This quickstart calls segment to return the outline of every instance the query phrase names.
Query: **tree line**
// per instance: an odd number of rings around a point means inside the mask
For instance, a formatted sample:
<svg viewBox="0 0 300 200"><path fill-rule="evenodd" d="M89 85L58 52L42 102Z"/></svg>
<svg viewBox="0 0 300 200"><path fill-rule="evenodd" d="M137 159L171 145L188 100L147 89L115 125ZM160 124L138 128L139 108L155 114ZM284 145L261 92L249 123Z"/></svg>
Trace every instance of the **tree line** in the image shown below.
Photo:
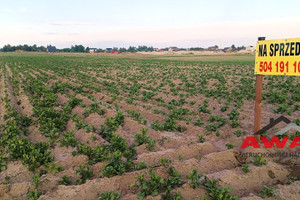
<svg viewBox="0 0 300 200"><path fill-rule="evenodd" d="M155 50L156 49L151 46L147 46L143 45L137 47L131 46L128 48L123 48L125 47L119 48L116 47L103 49L99 48L95 48L95 52L113 52L113 51L121 53L128 52L134 53L135 52L151 52ZM13 46L9 44L7 44L0 48L0 51L5 52L13 52L18 50L32 52L45 52L47 51L47 47L43 46L38 46L35 44L31 46L26 44L22 45ZM69 48L67 48L57 49L57 52L72 52L77 53L75 52L82 53L88 53L90 49L90 47L85 47L82 45L73 45ZM178 50L202 51L206 50L205 48L197 47L192 47L188 49L184 49L182 48ZM239 47L235 47L235 45L232 45L231 48L234 51L238 51L246 48L243 46ZM169 49L167 48L162 48L164 49L159 49L162 50L166 51Z"/></svg>
<svg viewBox="0 0 300 200"><path fill-rule="evenodd" d="M9 44L5 45L4 44L3 48L0 49L0 51L5 52L13 52L19 50L23 51L36 52L44 52L46 51L46 47L42 46L39 46L39 47L35 44L31 46L26 44L24 45L12 46Z"/></svg>

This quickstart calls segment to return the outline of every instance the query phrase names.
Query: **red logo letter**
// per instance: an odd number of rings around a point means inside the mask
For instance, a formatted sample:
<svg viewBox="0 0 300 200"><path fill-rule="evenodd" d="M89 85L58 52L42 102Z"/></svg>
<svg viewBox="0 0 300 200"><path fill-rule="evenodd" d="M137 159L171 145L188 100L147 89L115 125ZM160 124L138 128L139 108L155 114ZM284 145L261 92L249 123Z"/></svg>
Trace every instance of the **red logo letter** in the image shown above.
<svg viewBox="0 0 300 200"><path fill-rule="evenodd" d="M293 140L289 147L290 148L294 148L296 146L300 146L300 136L296 136Z"/></svg>
<svg viewBox="0 0 300 200"><path fill-rule="evenodd" d="M268 137L262 136L261 135L261 139L263 143L266 148L272 148L274 144L275 143L278 149L279 148L284 148L285 145L288 139L288 137L287 136L283 137L282 141L280 142L279 138L275 136L272 137L270 141L270 143L267 138Z"/></svg>
<svg viewBox="0 0 300 200"><path fill-rule="evenodd" d="M260 147L254 136L247 136L245 140L241 146L241 148L246 148L248 146L253 146L253 148L260 148Z"/></svg>

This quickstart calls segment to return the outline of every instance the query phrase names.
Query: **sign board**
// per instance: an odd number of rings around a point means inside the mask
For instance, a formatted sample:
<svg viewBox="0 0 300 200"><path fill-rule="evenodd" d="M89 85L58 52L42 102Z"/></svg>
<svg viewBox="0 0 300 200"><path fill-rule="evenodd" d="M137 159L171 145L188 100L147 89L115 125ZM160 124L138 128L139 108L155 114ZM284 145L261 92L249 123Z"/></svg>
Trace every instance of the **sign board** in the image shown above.
<svg viewBox="0 0 300 200"><path fill-rule="evenodd" d="M264 40L258 41L256 46L255 67L255 74L268 75L281 75L300 76L300 38L293 39L289 39L269 40Z"/></svg>

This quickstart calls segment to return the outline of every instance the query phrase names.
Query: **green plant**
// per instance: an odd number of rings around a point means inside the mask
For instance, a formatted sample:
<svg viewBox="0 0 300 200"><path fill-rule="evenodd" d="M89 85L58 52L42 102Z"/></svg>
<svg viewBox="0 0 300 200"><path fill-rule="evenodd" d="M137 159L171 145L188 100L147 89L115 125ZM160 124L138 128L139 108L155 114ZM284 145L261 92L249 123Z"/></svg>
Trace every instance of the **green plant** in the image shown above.
<svg viewBox="0 0 300 200"><path fill-rule="evenodd" d="M146 134L148 130L149 129L143 128L141 129L139 134L134 135L135 142L136 142L138 146L143 144L147 144L146 147L147 149L152 150L154 147L156 143L155 140L152 139L148 136Z"/></svg>
<svg viewBox="0 0 300 200"><path fill-rule="evenodd" d="M39 174L38 176L37 174L32 177L33 182L33 186L36 188L37 188L39 184L42 180L41 181Z"/></svg>
<svg viewBox="0 0 300 200"><path fill-rule="evenodd" d="M186 117L186 124L189 124L191 122L192 118L193 117L188 116L190 117Z"/></svg>
<svg viewBox="0 0 300 200"><path fill-rule="evenodd" d="M179 191L174 194L171 194L170 190L167 190L165 194L162 195L162 200L184 200L184 198L182 197L180 192Z"/></svg>
<svg viewBox="0 0 300 200"><path fill-rule="evenodd" d="M75 180L75 182L77 185L85 183L87 179L91 178L93 175L93 173L89 166L88 166L85 164L80 164L78 169L76 171L77 176L81 176L79 177Z"/></svg>
<svg viewBox="0 0 300 200"><path fill-rule="evenodd" d="M178 157L180 162L184 161L183 160L183 158L181 154L180 153Z"/></svg>
<svg viewBox="0 0 300 200"><path fill-rule="evenodd" d="M75 139L75 133L72 131L66 131L68 132L64 132L64 133L60 140L59 140L61 144L61 146L65 146L67 147L71 146L73 147L77 146L79 142L77 142L79 141Z"/></svg>
<svg viewBox="0 0 300 200"><path fill-rule="evenodd" d="M119 150L115 151L113 155L111 160L107 162L103 170L102 176L111 177L115 175L120 175L126 172L126 171L134 168L134 165L130 159L126 161L126 162L122 160L122 158L123 154L119 151L117 151Z"/></svg>
<svg viewBox="0 0 300 200"><path fill-rule="evenodd" d="M168 174L169 176L165 181L165 188L167 188L167 190L171 190L171 189L181 185L183 184L183 181L181 180L179 172L175 170L176 169L172 166L170 166L168 170Z"/></svg>
<svg viewBox="0 0 300 200"><path fill-rule="evenodd" d="M274 189L268 188L268 187L264 185L264 186L260 193L260 197L265 198L265 197L269 197L273 196L275 192Z"/></svg>
<svg viewBox="0 0 300 200"><path fill-rule="evenodd" d="M227 119L222 118L222 116L210 116L208 119L209 122L217 122L216 127L218 128L225 125L227 123Z"/></svg>
<svg viewBox="0 0 300 200"><path fill-rule="evenodd" d="M209 193L209 195L212 199L213 200L238 200L238 198L239 197L230 195L230 192L233 190L230 188L223 188L217 185L218 184L218 180L212 179L213 180L207 179L206 180L204 184L207 189Z"/></svg>
<svg viewBox="0 0 300 200"><path fill-rule="evenodd" d="M0 155L0 172L6 170L7 166L6 168L7 162L7 158L2 155Z"/></svg>
<svg viewBox="0 0 300 200"><path fill-rule="evenodd" d="M203 105L199 105L198 107L198 111L204 113L210 114L212 112L208 109L208 105L209 101L208 100L204 100Z"/></svg>
<svg viewBox="0 0 300 200"><path fill-rule="evenodd" d="M246 135L248 133L245 131L241 130L237 130L234 132L234 136L235 134L238 138L239 137L243 135Z"/></svg>
<svg viewBox="0 0 300 200"><path fill-rule="evenodd" d="M290 185L291 183L299 180L299 178L295 176L292 176L288 178L288 180L287 184Z"/></svg>
<svg viewBox="0 0 300 200"><path fill-rule="evenodd" d="M166 119L164 124L161 124L156 121L156 122L151 124L151 128L155 129L153 130L167 131L171 132L173 131L184 132L186 129L187 128L183 126L179 126L176 124L176 120L173 118L168 118Z"/></svg>
<svg viewBox="0 0 300 200"><path fill-rule="evenodd" d="M98 196L98 200L119 200L120 198L120 193L117 193L113 191L108 191L110 192L103 192L99 198Z"/></svg>
<svg viewBox="0 0 300 200"><path fill-rule="evenodd" d="M65 175L61 178L63 179L59 181L58 184L61 185L67 185L65 186L70 185L72 184L72 181Z"/></svg>
<svg viewBox="0 0 300 200"><path fill-rule="evenodd" d="M234 145L230 143L227 143L226 146L228 149L233 149L234 147Z"/></svg>
<svg viewBox="0 0 300 200"><path fill-rule="evenodd" d="M7 185L11 184L11 181L9 176L5 176L5 178L2 184Z"/></svg>
<svg viewBox="0 0 300 200"><path fill-rule="evenodd" d="M49 162L51 163L46 163L43 169L47 172L52 173L56 173L60 172L64 170L64 168L58 165L54 162Z"/></svg>
<svg viewBox="0 0 300 200"><path fill-rule="evenodd" d="M27 200L37 200L42 194L42 192L41 192L36 189L32 190L34 191L31 191L25 195L28 197Z"/></svg>
<svg viewBox="0 0 300 200"><path fill-rule="evenodd" d="M205 141L205 140L204 136L199 134L198 137L198 139L200 143L204 143Z"/></svg>
<svg viewBox="0 0 300 200"><path fill-rule="evenodd" d="M143 162L139 162L135 167L136 170L140 170L148 168L147 164L146 164Z"/></svg>
<svg viewBox="0 0 300 200"><path fill-rule="evenodd" d="M203 119L203 117L200 117L200 118L196 120L193 124L196 126L202 126L204 124Z"/></svg>
<svg viewBox="0 0 300 200"><path fill-rule="evenodd" d="M97 139L98 138L94 135L91 136L92 141L96 141Z"/></svg>
<svg viewBox="0 0 300 200"><path fill-rule="evenodd" d="M189 103L192 105L196 104L197 101L195 100L193 100Z"/></svg>
<svg viewBox="0 0 300 200"><path fill-rule="evenodd" d="M132 183L131 187L138 187L139 190L138 195L139 199L142 199L148 195L150 195L154 196L158 195L159 191L162 190L164 183L164 179L155 174L155 173L151 167L149 174L150 178L151 179L147 180L145 178L145 174L138 176L135 178L139 181L139 185L133 184Z"/></svg>
<svg viewBox="0 0 300 200"><path fill-rule="evenodd" d="M170 159L166 158L160 158L160 164L165 167L169 166L172 162Z"/></svg>
<svg viewBox="0 0 300 200"><path fill-rule="evenodd" d="M240 122L235 119L231 121L231 126L232 128L236 128L240 126Z"/></svg>
<svg viewBox="0 0 300 200"><path fill-rule="evenodd" d="M149 180L145 180L145 174L136 177L139 183L138 185L136 184L132 184L131 187L137 187L139 190L138 195L139 199L143 199L145 197L149 195L155 196L159 194L159 192L166 191L165 198L170 197L170 192L172 188L182 185L183 183L180 177L180 174L171 166L168 170L169 177L166 179L161 178L160 176L156 175L153 169L154 168L150 168L149 175Z"/></svg>
<svg viewBox="0 0 300 200"><path fill-rule="evenodd" d="M189 179L188 183L194 188L195 188L199 187L202 183L203 185L203 180L200 180L204 178L203 177L207 176L204 174L199 175L197 169L191 169L190 171L190 175L185 176Z"/></svg>
<svg viewBox="0 0 300 200"><path fill-rule="evenodd" d="M249 165L247 164L243 164L242 167L242 169L244 173L248 173L249 171Z"/></svg>
<svg viewBox="0 0 300 200"><path fill-rule="evenodd" d="M210 132L216 131L218 127L214 124L209 124L205 127L207 131L212 131Z"/></svg>
<svg viewBox="0 0 300 200"><path fill-rule="evenodd" d="M267 163L267 162L263 157L257 156L255 157L250 159L250 160L254 165L259 166L266 165Z"/></svg>

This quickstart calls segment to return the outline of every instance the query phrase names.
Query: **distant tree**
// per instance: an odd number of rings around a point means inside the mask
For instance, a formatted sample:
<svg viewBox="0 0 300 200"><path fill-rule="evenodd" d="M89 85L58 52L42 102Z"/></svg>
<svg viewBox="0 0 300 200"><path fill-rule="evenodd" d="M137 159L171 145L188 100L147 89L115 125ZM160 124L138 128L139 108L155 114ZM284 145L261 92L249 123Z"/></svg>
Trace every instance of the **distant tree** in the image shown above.
<svg viewBox="0 0 300 200"><path fill-rule="evenodd" d="M137 51L136 47L131 46L128 48L128 52L133 52L131 53L137 52Z"/></svg>
<svg viewBox="0 0 300 200"><path fill-rule="evenodd" d="M153 52L151 51L155 51L154 50L153 46L149 47L148 46L148 51Z"/></svg>
<svg viewBox="0 0 300 200"><path fill-rule="evenodd" d="M82 45L77 45L73 46L72 44L71 48L71 52L85 52L85 47Z"/></svg>
<svg viewBox="0 0 300 200"><path fill-rule="evenodd" d="M142 46L138 46L137 51L142 52L146 52L153 51L153 47L151 46L152 47L148 47L144 45Z"/></svg>
<svg viewBox="0 0 300 200"><path fill-rule="evenodd" d="M204 49L205 48L197 47L192 47L188 50L193 51L203 51Z"/></svg>
<svg viewBox="0 0 300 200"><path fill-rule="evenodd" d="M95 51L97 52L104 52L104 50L100 48Z"/></svg>
<svg viewBox="0 0 300 200"><path fill-rule="evenodd" d="M46 52L46 47L42 46L38 47L37 46L37 51Z"/></svg>
<svg viewBox="0 0 300 200"><path fill-rule="evenodd" d="M241 51L239 50L243 50L247 49L243 46L239 46L241 47L237 47L236 50Z"/></svg>
<svg viewBox="0 0 300 200"><path fill-rule="evenodd" d="M57 51L62 52L71 52L72 51L71 48L62 48L64 49L60 49Z"/></svg>
<svg viewBox="0 0 300 200"><path fill-rule="evenodd" d="M89 47L86 47L85 52L87 52L88 53L90 49Z"/></svg>
<svg viewBox="0 0 300 200"><path fill-rule="evenodd" d="M43 46L37 47L37 45L35 44L32 46L25 44L24 45L12 46L9 44L5 45L4 45L2 49L1 50L1 51L6 52L13 52L17 50L30 51L44 51L42 52L46 51L46 48Z"/></svg>
<svg viewBox="0 0 300 200"><path fill-rule="evenodd" d="M119 52L122 53L126 52L127 51L126 48L119 48Z"/></svg>
<svg viewBox="0 0 300 200"><path fill-rule="evenodd" d="M12 51L12 48L10 44L6 44L8 45L4 45L2 49L3 52L8 52Z"/></svg>
<svg viewBox="0 0 300 200"><path fill-rule="evenodd" d="M237 49L236 48L234 44L232 44L231 48L233 51Z"/></svg>

